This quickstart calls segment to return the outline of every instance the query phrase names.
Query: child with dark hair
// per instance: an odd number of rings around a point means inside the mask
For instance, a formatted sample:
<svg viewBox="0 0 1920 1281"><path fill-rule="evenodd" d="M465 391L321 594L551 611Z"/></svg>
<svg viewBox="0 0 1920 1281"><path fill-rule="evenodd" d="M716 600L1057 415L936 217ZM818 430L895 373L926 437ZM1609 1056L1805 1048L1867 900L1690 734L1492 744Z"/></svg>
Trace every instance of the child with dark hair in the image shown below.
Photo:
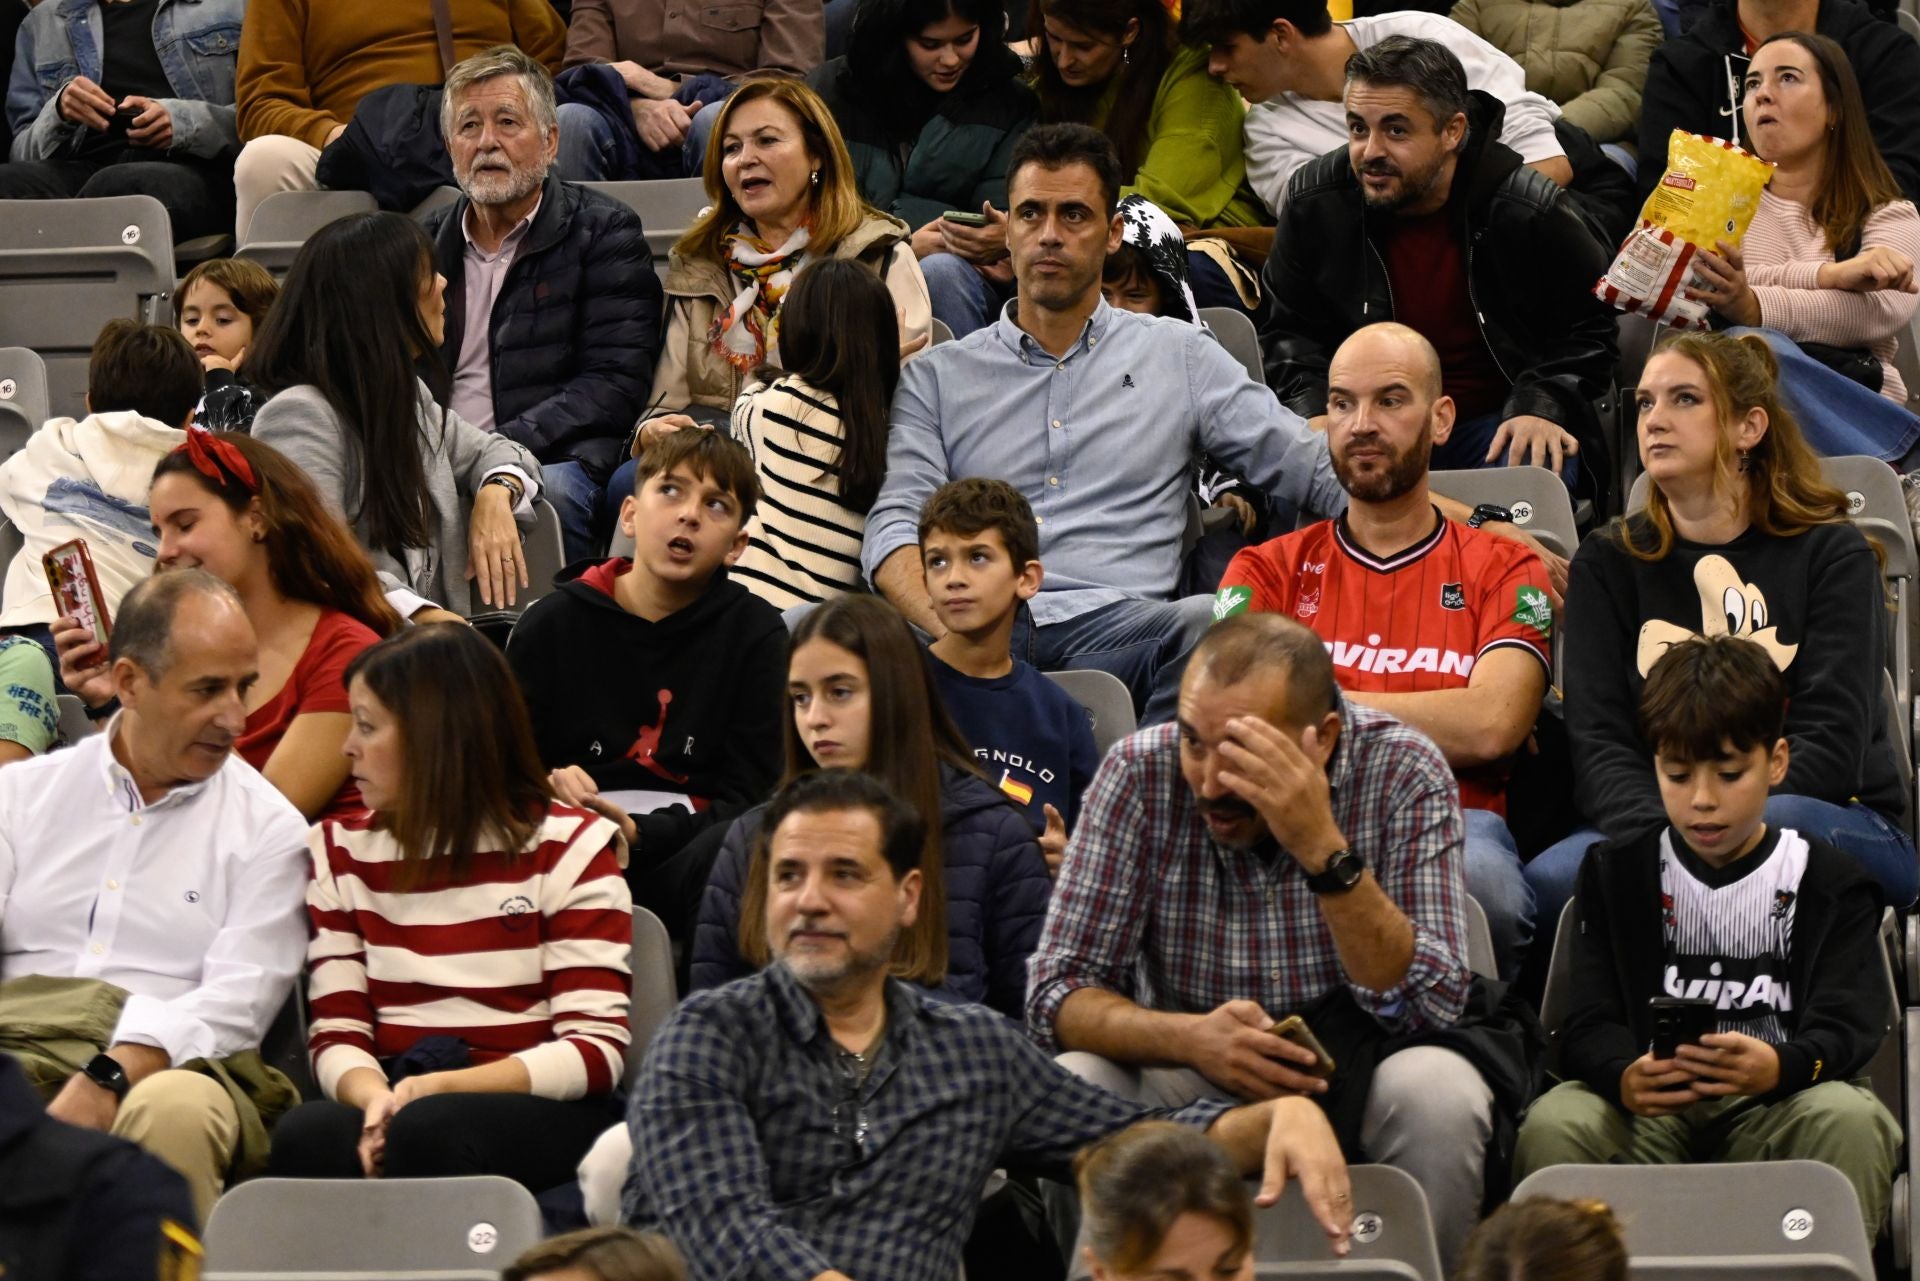
<svg viewBox="0 0 1920 1281"><path fill-rule="evenodd" d="M1855 859L1820 840L1766 823L1767 794L1787 776L1787 684L1766 650L1749 640L1719 634L1676 642L1653 664L1640 695L1639 714L1669 827L1591 850L1580 868L1569 1015L1562 1033L1567 1080L1534 1103L1518 1135L1516 1179L1550 1165L1811 1159L1837 1167L1856 1187L1869 1240L1883 1225L1901 1135L1898 1124L1859 1076L1887 1033L1878 933L1883 894ZM1680 1016L1699 1020L1669 1048L1657 1038L1654 997L1700 1001Z"/></svg>
<svg viewBox="0 0 1920 1281"><path fill-rule="evenodd" d="M195 416L196 424L212 431L248 431L257 407L265 401L236 375L258 327L279 295L279 282L262 266L246 258L222 258L201 262L189 272L174 295L174 320L205 369L205 393Z"/></svg>
<svg viewBox="0 0 1920 1281"><path fill-rule="evenodd" d="M918 535L932 607L947 631L931 645L931 670L944 703L984 772L1032 821L1051 874L1058 871L1078 802L1099 764L1087 712L1058 685L1010 653L1011 633L1021 605L1039 590L1043 572L1038 556L1038 528L1028 501L1008 483L994 479L972 478L943 485L924 504Z"/></svg>
<svg viewBox="0 0 1920 1281"><path fill-rule="evenodd" d="M647 875L708 826L725 823L766 797L779 775L788 636L778 613L725 573L747 547L747 527L761 495L751 456L725 434L692 426L653 441L640 456L633 494L620 506L619 528L634 539L634 555L570 567L558 588L529 608L512 631L506 655L528 700L536 743L560 799L615 820L629 847L628 875L643 897Z"/></svg>

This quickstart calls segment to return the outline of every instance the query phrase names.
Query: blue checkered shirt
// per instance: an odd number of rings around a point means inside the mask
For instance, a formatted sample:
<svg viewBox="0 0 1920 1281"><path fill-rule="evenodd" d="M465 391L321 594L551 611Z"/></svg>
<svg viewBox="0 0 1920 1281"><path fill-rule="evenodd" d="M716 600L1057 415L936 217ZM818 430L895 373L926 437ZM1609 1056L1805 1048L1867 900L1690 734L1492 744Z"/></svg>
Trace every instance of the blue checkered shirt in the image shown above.
<svg viewBox="0 0 1920 1281"><path fill-rule="evenodd" d="M1269 843L1266 853L1216 844L1180 771L1178 727L1169 723L1135 733L1109 752L1087 793L1054 891L1040 942L1029 962L1027 1013L1030 1031L1045 1046L1057 1049L1056 1022L1061 1003L1077 988L1097 986L1160 1012L1206 1013L1231 1000L1252 999L1276 1019L1299 1010L1344 982L1357 1002L1392 1032L1412 1032L1451 1025L1460 1017L1470 985L1466 946L1463 828L1453 773L1431 740L1387 714L1340 700L1343 730L1329 767L1333 820L1391 900L1415 926L1413 960L1401 982L1383 992L1365 988L1345 974L1317 900L1297 862Z"/></svg>
<svg viewBox="0 0 1920 1281"><path fill-rule="evenodd" d="M1086 1143L1149 1115L1208 1127L1229 1105L1204 1101L1168 1114L1140 1107L1070 1075L1029 1041L1017 1023L983 1006L942 1003L898 979L887 982L888 1024L873 1068L857 1090L818 1008L785 967L777 963L750 977L687 998L648 1051L628 1118L635 1153L622 1207L630 1225L664 1230L681 1250L696 1281L804 1281L831 1269L861 1281L954 1281L987 1177L1002 1165L1060 1169Z"/></svg>

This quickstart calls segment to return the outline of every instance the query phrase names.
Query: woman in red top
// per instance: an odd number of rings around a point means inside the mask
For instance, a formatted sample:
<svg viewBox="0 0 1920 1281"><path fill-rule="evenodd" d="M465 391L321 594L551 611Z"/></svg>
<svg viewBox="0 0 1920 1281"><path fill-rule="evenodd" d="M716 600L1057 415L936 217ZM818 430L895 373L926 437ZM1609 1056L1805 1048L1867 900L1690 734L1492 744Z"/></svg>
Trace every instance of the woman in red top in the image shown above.
<svg viewBox="0 0 1920 1281"><path fill-rule="evenodd" d="M311 820L351 815L363 809L341 750L350 721L343 673L356 655L401 626L397 613L386 603L371 563L345 526L327 510L305 474L275 449L239 433L211 433L193 427L185 443L160 460L149 493L149 509L159 540L156 573L183 566L203 568L234 586L259 639L259 678L247 694L248 720L235 749ZM110 706L112 689L102 657L87 631L62 618L52 629L66 686L94 708Z"/></svg>

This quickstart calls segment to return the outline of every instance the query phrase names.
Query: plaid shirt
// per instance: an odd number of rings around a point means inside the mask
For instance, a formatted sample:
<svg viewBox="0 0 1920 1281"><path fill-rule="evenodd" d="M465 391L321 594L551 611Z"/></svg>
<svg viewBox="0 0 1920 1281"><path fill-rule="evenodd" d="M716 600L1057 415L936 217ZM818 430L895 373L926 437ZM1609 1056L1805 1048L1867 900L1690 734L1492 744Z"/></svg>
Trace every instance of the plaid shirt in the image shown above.
<svg viewBox="0 0 1920 1281"><path fill-rule="evenodd" d="M887 982L888 1017L882 1045L864 1084L856 1084L817 1006L782 964L686 999L652 1044L629 1113L635 1158L625 1188L625 1218L635 1227L663 1229L676 1242L695 1281L804 1281L833 1268L860 1281L953 1281L987 1178L1001 1164L1063 1169L1079 1147L1144 1117L1163 1116L1199 1127L1209 1126L1229 1105L1204 1101L1168 1114L1141 1108L1069 1074L1032 1045L1015 1022L983 1006L946 1004L896 979Z"/></svg>
<svg viewBox="0 0 1920 1281"><path fill-rule="evenodd" d="M1053 895L1039 946L1030 959L1027 1010L1030 1032L1044 1047L1059 1049L1055 1025L1062 1001L1077 988L1098 986L1160 1011L1206 1013L1235 998L1255 1000L1276 1019L1345 983L1360 1006L1393 1032L1413 1032L1456 1022L1468 994L1461 816L1452 772L1433 742L1389 715L1340 700L1343 730L1329 768L1333 820L1393 903L1413 921L1413 960L1401 983L1381 992L1363 987L1344 973L1328 926L1297 862L1269 844L1265 851L1230 849L1213 841L1180 769L1178 727L1168 723L1136 733L1110 751L1085 798Z"/></svg>

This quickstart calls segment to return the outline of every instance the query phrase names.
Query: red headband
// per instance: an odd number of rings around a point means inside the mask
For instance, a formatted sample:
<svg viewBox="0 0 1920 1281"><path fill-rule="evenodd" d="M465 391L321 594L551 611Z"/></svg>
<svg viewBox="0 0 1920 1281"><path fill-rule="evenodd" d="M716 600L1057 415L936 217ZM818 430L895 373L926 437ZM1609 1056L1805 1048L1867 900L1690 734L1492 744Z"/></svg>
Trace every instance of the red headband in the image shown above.
<svg viewBox="0 0 1920 1281"><path fill-rule="evenodd" d="M186 442L173 452L184 451L196 470L219 486L224 486L230 478L237 480L249 493L259 493L259 485L252 466L236 447L198 425L188 427Z"/></svg>

